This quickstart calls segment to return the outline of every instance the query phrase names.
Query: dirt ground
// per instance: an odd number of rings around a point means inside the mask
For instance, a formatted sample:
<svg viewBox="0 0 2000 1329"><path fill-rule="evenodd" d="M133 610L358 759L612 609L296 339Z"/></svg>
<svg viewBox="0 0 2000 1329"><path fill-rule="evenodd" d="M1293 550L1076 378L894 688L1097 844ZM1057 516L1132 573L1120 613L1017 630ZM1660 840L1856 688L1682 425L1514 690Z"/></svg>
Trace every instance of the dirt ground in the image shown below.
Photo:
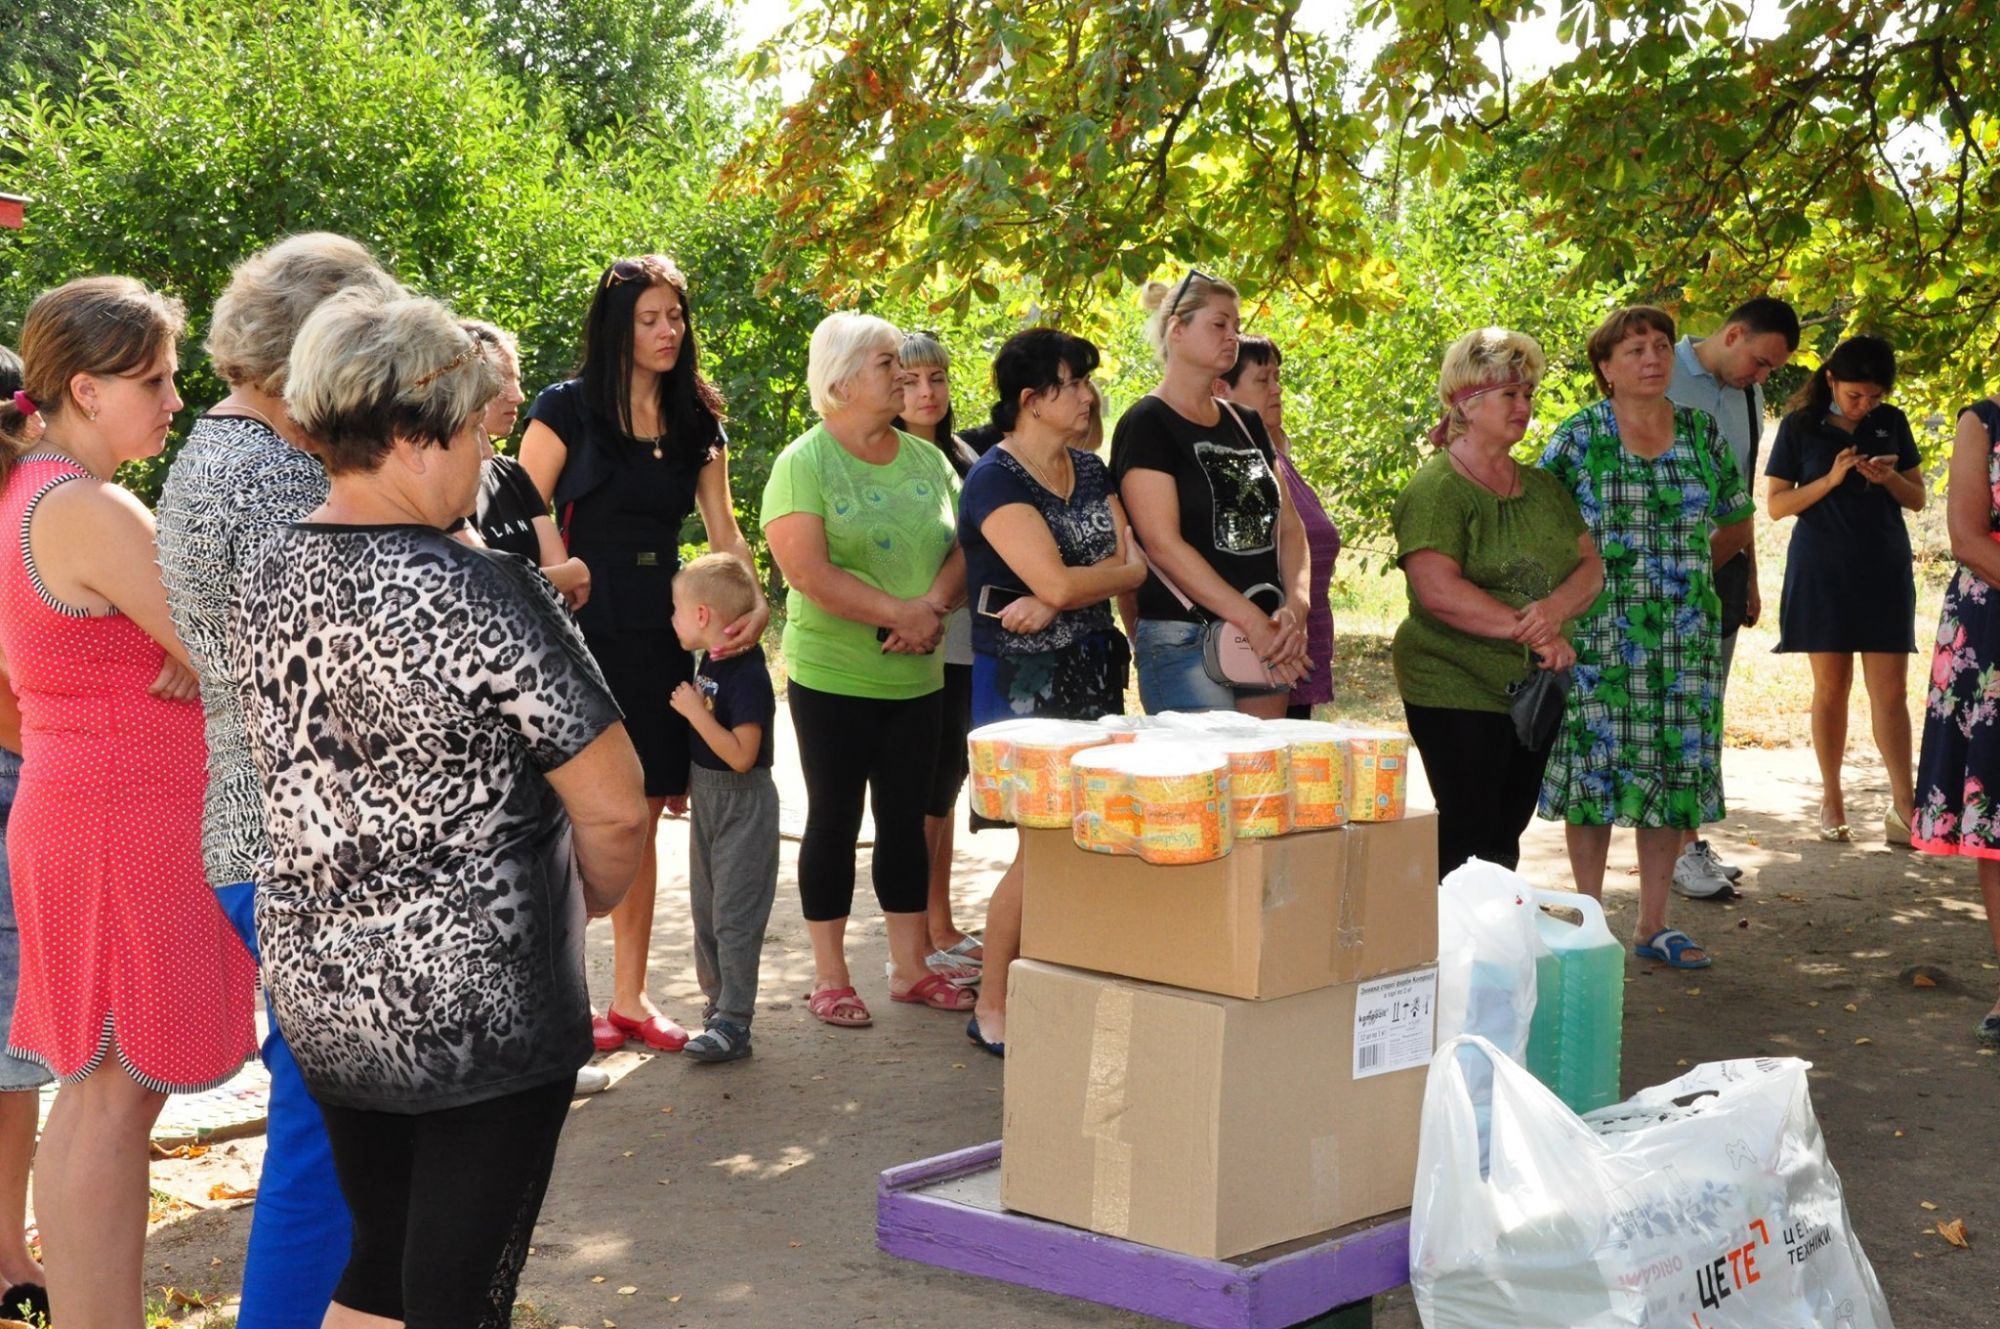
<svg viewBox="0 0 2000 1329"><path fill-rule="evenodd" d="M610 1060L618 1086L575 1107L522 1291L518 1322L541 1326L986 1326L1145 1325L1154 1321L887 1258L873 1248L874 1180L883 1168L998 1138L1003 1068L965 1040L962 1019L888 1003L880 974L885 951L879 919L856 923L852 969L878 1020L872 1030L833 1031L804 1011L811 961L793 885L796 845L788 842L763 976L755 1058L719 1068L622 1052ZM1627 986L1625 1088L1657 1083L1700 1060L1771 1054L1811 1059L1815 1106L1862 1239L1902 1325L1994 1326L2000 1197L1991 1150L1999 1064L1970 1035L1999 979L1970 864L1924 859L1877 844L1825 845L1811 834L1817 782L1808 750L1727 752L1731 817L1715 842L1748 872L1735 905L1677 901L1672 919L1715 950L1716 966L1695 976L1632 963ZM226 1301L240 1272L249 1208L205 1200L213 1184L247 1185L262 1142L249 1139L156 1167L156 1186L204 1207L166 1205L148 1254L150 1281ZM685 825L670 822L661 834L667 873L655 935L656 993L675 1016L696 1018L683 877ZM957 900L961 924L976 923L1010 841L992 833L960 839ZM1552 887L1570 885L1558 827L1535 824L1522 870ZM1609 897L1614 929L1630 930L1637 886L1629 836L1615 842ZM1879 768L1850 760L1850 819L1876 825L1886 793ZM1406 1294L1385 1300L1376 1322L1387 1329L1416 1325ZM607 988L611 942L595 928L591 961L598 988ZM1963 1219L1972 1249L1953 1249L1933 1231L1938 1220ZM1900 975L1918 963L1941 970L1935 988L1914 987Z"/></svg>

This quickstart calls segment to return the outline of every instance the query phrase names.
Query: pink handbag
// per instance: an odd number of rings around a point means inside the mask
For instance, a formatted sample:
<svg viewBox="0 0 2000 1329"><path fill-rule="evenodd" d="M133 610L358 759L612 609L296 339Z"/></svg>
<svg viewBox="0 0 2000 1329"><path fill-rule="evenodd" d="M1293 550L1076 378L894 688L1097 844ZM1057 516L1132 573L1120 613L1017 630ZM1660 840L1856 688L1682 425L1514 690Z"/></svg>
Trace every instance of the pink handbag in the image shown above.
<svg viewBox="0 0 2000 1329"><path fill-rule="evenodd" d="M1141 549L1141 553L1153 575L1185 608L1203 618L1202 647L1204 669L1212 682L1232 688L1275 690L1285 686L1278 682L1251 644L1246 634L1228 621L1211 617L1204 610L1197 607ZM1243 594L1254 601L1255 594L1268 590L1282 602L1282 592L1274 585L1263 583L1248 589Z"/></svg>

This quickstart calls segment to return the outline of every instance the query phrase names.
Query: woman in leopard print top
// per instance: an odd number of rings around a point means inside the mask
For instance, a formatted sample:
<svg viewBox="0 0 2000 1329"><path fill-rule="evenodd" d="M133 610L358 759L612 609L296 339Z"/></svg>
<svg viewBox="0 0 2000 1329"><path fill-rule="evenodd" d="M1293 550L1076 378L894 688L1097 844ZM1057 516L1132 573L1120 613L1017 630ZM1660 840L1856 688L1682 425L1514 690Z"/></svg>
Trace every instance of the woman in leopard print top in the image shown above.
<svg viewBox="0 0 2000 1329"><path fill-rule="evenodd" d="M326 1325L395 1321L504 1327L578 1069L592 1051L581 947L584 914L608 911L632 880L647 822L640 765L601 675L546 580L519 560L459 544L443 530L472 507L487 445L480 422L499 375L448 311L433 301L342 293L313 312L294 343L286 402L331 478L327 502L268 540L232 617L232 659L263 791L273 864L257 895L257 927L275 1005L309 1088L321 1104L354 1225L354 1247ZM405 1269L403 1231L425 1232L425 1264Z"/></svg>

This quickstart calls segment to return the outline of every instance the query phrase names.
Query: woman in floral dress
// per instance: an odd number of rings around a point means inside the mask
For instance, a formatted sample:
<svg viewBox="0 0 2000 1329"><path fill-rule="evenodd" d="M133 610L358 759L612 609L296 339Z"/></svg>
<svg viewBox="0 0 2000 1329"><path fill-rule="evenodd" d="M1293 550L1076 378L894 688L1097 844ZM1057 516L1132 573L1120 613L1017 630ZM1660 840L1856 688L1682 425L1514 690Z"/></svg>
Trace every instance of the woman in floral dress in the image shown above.
<svg viewBox="0 0 2000 1329"><path fill-rule="evenodd" d="M1723 816L1719 750L1722 729L1720 607L1711 572L1748 544L1752 499L1712 416L1667 401L1675 335L1673 320L1657 307L1636 306L1613 313L1593 334L1586 348L1604 399L1561 423L1539 463L1571 489L1604 562L1605 589L1577 626L1575 682L1543 782L1539 813L1566 822L1568 852L1578 890L1600 899L1612 826L1632 826L1637 833L1641 888L1634 953L1679 968L1704 968L1712 961L1703 947L1665 922L1670 880L1682 833Z"/></svg>
<svg viewBox="0 0 2000 1329"><path fill-rule="evenodd" d="M2000 657L2000 518L2000 398L1988 398L1963 409L1958 419L1950 465L1947 510L1951 549L1959 565L1944 597L1933 660L1918 771L1912 845L1923 853L1974 857L1996 951L2000 951L2000 825L1989 788L2000 783L2000 686L1994 679ZM2000 1001L1975 1031L1981 1042L2000 1046Z"/></svg>

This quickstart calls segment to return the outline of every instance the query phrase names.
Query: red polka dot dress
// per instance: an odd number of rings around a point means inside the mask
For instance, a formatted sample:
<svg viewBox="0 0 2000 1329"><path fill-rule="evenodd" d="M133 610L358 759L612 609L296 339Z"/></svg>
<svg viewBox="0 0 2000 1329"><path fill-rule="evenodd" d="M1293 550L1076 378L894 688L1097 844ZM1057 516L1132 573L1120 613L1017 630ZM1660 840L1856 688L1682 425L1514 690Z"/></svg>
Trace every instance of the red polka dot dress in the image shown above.
<svg viewBox="0 0 2000 1329"><path fill-rule="evenodd" d="M88 475L66 458L37 455L16 463L0 493L0 641L23 717L23 771L7 834L22 952L19 991L8 1041L10 1053L42 1063L66 1081L84 1077L115 1055L135 1082L160 1092L191 1092L225 1082L254 1054L254 962L229 925L204 877L200 847L206 760L199 703L157 700L146 692L162 667L164 651L123 615L92 617L51 597L34 569L26 534L36 501L57 486Z"/></svg>

